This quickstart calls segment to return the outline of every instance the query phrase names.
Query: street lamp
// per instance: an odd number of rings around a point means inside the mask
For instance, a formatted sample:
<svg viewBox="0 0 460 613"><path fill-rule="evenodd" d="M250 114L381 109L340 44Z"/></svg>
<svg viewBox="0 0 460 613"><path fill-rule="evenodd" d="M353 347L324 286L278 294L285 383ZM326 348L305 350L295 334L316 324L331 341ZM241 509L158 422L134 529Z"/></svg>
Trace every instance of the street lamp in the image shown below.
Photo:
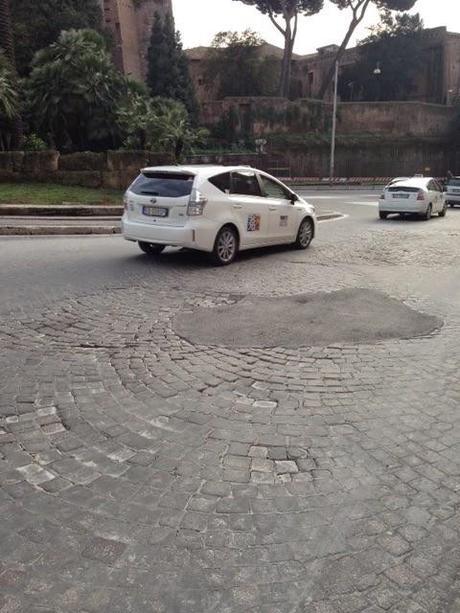
<svg viewBox="0 0 460 613"><path fill-rule="evenodd" d="M338 83L338 79L339 63L336 59L335 66L334 89L333 106L332 129L331 142L330 165L330 171L329 175L330 183L332 184L334 178L335 168L335 158L336 136L337 114Z"/></svg>
<svg viewBox="0 0 460 613"><path fill-rule="evenodd" d="M382 73L382 71L380 67L380 62L377 62L375 67L373 71L373 73L376 79L377 89L377 94L376 101L379 101L381 92L380 91L380 82L379 78Z"/></svg>

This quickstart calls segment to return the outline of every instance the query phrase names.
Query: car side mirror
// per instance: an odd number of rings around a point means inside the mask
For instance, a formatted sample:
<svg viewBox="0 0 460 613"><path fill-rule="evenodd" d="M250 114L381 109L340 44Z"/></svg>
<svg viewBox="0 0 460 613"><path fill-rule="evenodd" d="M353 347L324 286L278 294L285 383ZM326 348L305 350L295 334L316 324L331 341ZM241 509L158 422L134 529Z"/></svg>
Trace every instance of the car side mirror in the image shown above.
<svg viewBox="0 0 460 613"><path fill-rule="evenodd" d="M296 193L291 193L290 198L289 197L291 204L295 204L299 199Z"/></svg>

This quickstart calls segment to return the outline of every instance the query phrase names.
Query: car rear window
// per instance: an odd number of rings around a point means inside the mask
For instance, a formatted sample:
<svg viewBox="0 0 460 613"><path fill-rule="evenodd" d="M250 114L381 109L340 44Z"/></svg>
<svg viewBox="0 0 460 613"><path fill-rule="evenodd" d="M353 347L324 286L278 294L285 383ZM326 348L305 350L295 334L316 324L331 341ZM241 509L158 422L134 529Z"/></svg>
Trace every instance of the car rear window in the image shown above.
<svg viewBox="0 0 460 613"><path fill-rule="evenodd" d="M210 178L209 182L217 188L224 193L229 193L230 191L231 177L230 172L225 172L227 173L222 173Z"/></svg>
<svg viewBox="0 0 460 613"><path fill-rule="evenodd" d="M405 192L414 193L418 192L421 188L420 187L402 186L393 186L388 189L389 192Z"/></svg>
<svg viewBox="0 0 460 613"><path fill-rule="evenodd" d="M450 179L447 184L450 187L460 187L460 179Z"/></svg>
<svg viewBox="0 0 460 613"><path fill-rule="evenodd" d="M192 190L194 180L194 176L188 174L180 173L145 172L140 174L131 186L129 190L138 195L143 195L174 198L178 198L190 195Z"/></svg>

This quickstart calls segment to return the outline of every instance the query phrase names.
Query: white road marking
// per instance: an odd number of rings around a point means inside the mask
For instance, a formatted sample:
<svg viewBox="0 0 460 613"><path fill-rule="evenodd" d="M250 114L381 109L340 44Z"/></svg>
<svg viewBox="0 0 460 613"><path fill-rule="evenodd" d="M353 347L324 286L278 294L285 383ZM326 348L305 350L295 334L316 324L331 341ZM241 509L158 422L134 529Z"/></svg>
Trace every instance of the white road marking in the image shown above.
<svg viewBox="0 0 460 613"><path fill-rule="evenodd" d="M349 217L349 215L345 214L341 214L340 217L337 217L329 219L318 220L318 223L323 223L339 221Z"/></svg>
<svg viewBox="0 0 460 613"><path fill-rule="evenodd" d="M346 201L348 202L344 202L344 204L353 205L375 206L378 206L378 201Z"/></svg>

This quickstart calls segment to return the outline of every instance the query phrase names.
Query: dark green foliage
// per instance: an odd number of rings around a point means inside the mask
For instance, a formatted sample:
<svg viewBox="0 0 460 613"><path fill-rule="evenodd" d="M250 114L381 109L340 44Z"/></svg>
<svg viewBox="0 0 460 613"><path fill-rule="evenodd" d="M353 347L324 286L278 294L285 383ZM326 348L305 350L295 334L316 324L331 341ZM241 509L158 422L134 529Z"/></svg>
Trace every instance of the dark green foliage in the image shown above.
<svg viewBox="0 0 460 613"><path fill-rule="evenodd" d="M125 79L115 69L103 38L93 30L72 30L62 32L57 42L37 53L32 64L32 72L26 84L29 116L32 129L52 146L62 150L81 150L110 147L117 144L117 133L115 127L115 109L121 97L127 93L128 85Z"/></svg>
<svg viewBox="0 0 460 613"><path fill-rule="evenodd" d="M14 121L19 116L20 106L20 99L18 83L11 65L2 52L0 52L0 150L5 150L10 148L12 143L14 128Z"/></svg>
<svg viewBox="0 0 460 613"><path fill-rule="evenodd" d="M148 54L148 65L147 84L152 96L159 96L179 101L184 104L193 120L197 118L197 104L192 82L189 74L188 61L181 42L180 33L175 30L172 16L168 15L163 19L156 13L152 31L150 46Z"/></svg>
<svg viewBox="0 0 460 613"><path fill-rule="evenodd" d="M220 32L215 37L206 58L206 80L211 88L214 88L217 82L217 97L222 98L229 96L274 96L278 86L279 62L276 58L261 56L260 51L263 42L256 33L248 30L241 33L235 32Z"/></svg>
<svg viewBox="0 0 460 613"><path fill-rule="evenodd" d="M422 72L424 63L422 42L423 30L423 23L419 15L400 14L393 17L391 13L387 11L382 14L381 23L371 31L371 35L359 43L359 59L357 63L342 73L339 84L339 92L343 101L352 99L365 101L388 100L409 100L414 90L417 75ZM377 66L380 70L380 74L373 74Z"/></svg>
<svg viewBox="0 0 460 613"><path fill-rule="evenodd" d="M30 65L34 55L37 51L57 41L62 30L90 28L102 32L102 15L99 0L15 0L11 4L12 17L16 46L17 69L20 75L28 74L30 70Z"/></svg>

